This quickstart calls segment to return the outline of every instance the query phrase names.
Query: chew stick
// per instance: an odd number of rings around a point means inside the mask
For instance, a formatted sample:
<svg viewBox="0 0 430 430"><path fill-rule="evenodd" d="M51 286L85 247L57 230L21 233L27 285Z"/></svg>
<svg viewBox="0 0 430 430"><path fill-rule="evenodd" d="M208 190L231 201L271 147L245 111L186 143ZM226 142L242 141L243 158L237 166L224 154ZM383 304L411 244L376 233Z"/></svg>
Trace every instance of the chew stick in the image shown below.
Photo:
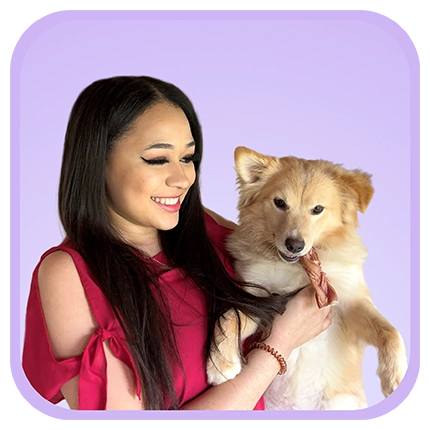
<svg viewBox="0 0 430 430"><path fill-rule="evenodd" d="M325 273L322 269L321 263L315 248L311 248L311 250L299 260L305 269L312 284L316 292L316 297L319 308L336 304L339 299L335 290L328 281Z"/></svg>

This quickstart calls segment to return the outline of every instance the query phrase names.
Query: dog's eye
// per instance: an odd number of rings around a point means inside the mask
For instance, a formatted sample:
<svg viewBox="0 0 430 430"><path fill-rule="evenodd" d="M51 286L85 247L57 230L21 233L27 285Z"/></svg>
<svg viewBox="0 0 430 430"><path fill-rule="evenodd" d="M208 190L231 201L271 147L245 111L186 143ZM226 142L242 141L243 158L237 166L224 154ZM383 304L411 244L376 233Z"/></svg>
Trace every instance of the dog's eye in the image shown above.
<svg viewBox="0 0 430 430"><path fill-rule="evenodd" d="M275 198L274 200L274 204L279 208L283 209L287 208L287 205L285 201L279 198Z"/></svg>
<svg viewBox="0 0 430 430"><path fill-rule="evenodd" d="M311 212L312 212L313 215L317 215L321 213L324 209L324 207L320 205L318 205L314 207Z"/></svg>

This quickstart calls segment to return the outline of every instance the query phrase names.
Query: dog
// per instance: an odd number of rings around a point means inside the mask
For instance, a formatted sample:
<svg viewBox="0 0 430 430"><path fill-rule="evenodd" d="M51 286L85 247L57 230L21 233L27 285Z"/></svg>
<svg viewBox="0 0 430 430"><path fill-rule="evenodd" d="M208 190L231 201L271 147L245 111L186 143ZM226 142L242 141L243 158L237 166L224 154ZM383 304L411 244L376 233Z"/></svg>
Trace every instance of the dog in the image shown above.
<svg viewBox="0 0 430 430"><path fill-rule="evenodd" d="M266 409L353 410L367 408L361 370L365 346L372 345L378 349L378 375L381 381L382 392L386 398L398 387L407 369L407 361L404 342L399 332L379 312L373 302L363 274L363 264L367 256L367 251L358 233L358 212L365 213L374 193L370 175L360 170L346 170L342 165L323 160L307 160L290 156L280 158L261 154L246 147L237 147L234 154L239 194L238 211L238 226L227 239L226 246L233 257L238 279L265 287L269 292L281 294L292 293L310 284L308 275L299 260L312 249L316 250L323 270L338 296L338 302L332 307L333 319L329 328L305 344L295 349L287 359L287 373L276 377L264 394ZM229 310L219 319L207 367L208 382L217 385L235 377L241 371L242 361L239 343L257 330L257 322L240 313ZM254 288L248 288L254 295L262 295ZM241 332L238 339L239 317Z"/></svg>

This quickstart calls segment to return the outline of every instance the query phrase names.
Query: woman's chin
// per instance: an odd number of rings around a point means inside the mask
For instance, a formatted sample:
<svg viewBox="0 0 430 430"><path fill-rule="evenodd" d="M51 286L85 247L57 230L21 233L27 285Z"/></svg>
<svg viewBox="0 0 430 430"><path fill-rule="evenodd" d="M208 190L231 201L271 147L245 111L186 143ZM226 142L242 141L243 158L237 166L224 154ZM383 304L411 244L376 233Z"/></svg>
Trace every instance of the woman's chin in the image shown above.
<svg viewBox="0 0 430 430"><path fill-rule="evenodd" d="M176 227L179 221L179 214L175 214L177 215L174 217L172 216L165 220L159 220L157 227L158 230L162 230L165 231L170 230Z"/></svg>

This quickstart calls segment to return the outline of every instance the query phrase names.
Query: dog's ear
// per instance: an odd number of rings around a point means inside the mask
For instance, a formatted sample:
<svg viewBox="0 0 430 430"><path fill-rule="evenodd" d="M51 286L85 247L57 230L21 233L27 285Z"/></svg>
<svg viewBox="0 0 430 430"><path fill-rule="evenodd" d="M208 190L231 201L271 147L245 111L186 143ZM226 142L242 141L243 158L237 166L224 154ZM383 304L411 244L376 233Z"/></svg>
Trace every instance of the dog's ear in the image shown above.
<svg viewBox="0 0 430 430"><path fill-rule="evenodd" d="M276 157L263 155L246 147L240 146L235 149L234 157L235 159L235 167L240 185L249 185L261 182L262 181L267 178L277 170L279 165L279 159Z"/></svg>
<svg viewBox="0 0 430 430"><path fill-rule="evenodd" d="M341 180L343 186L347 193L353 198L356 203L356 209L363 213L365 212L372 198L374 193L374 189L371 183L371 175L362 171L357 169L351 170L342 169Z"/></svg>

